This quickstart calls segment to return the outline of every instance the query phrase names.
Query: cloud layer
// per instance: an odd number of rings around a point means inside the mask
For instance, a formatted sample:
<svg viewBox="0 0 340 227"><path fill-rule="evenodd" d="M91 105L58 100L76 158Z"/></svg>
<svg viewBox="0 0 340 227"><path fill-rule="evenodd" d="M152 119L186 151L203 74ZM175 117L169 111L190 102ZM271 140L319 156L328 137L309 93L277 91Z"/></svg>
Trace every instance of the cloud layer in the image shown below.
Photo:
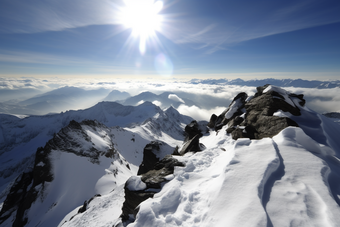
<svg viewBox="0 0 340 227"><path fill-rule="evenodd" d="M37 94L49 91L66 86L72 86L82 88L88 90L93 90L101 88L105 88L111 90L118 90L127 92L134 96L144 91L149 91L156 94L160 94L164 92L171 92L168 98L183 103L177 109L183 114L191 116L198 120L209 120L212 113L220 114L231 102L234 97L240 92L245 92L249 95L253 95L256 91L256 87L238 86L227 85L223 86L217 84L213 85L205 84L193 84L182 82L166 82L150 83L139 81L132 82L128 81L112 79L87 79L82 78L76 79L69 79L51 78L47 79L27 78L0 78L0 89L1 97L0 102L5 102L14 99L27 99ZM306 102L307 107L321 113L328 112L340 112L340 88L324 89L287 87L285 89L291 92L305 95ZM183 99L188 99L197 104L193 106L189 106L184 103ZM154 102L155 105L162 106L161 102Z"/></svg>

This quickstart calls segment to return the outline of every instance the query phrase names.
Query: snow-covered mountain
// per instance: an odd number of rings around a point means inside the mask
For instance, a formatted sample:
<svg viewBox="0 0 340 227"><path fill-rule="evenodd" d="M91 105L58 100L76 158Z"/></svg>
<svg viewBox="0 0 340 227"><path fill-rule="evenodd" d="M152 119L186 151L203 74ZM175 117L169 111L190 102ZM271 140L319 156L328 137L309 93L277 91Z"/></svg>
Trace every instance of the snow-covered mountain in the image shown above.
<svg viewBox="0 0 340 227"><path fill-rule="evenodd" d="M272 79L274 78L263 79L243 80L239 78L237 79L193 79L189 81L189 83L196 84L212 84L229 85L248 86L252 86L256 87L261 86L264 84L269 84L282 87L291 87L312 88L317 88L321 89L326 88L331 88L340 87L340 80L330 81L307 80L299 79Z"/></svg>
<svg viewBox="0 0 340 227"><path fill-rule="evenodd" d="M180 95L170 92L165 92L159 95L157 95L151 92L143 92L135 96L128 98L122 102L122 104L127 105L137 105L146 101L155 103L156 104L162 108L167 108L171 106L175 107L176 108L180 105L185 103L188 107L193 105L200 106L194 102L190 99L185 98L181 98Z"/></svg>
<svg viewBox="0 0 340 227"><path fill-rule="evenodd" d="M340 221L340 144L338 140L340 125L306 107L303 95L293 94L277 86L267 85L259 88L253 97L241 91L223 113L213 114L209 122L198 122L179 114L173 107L164 111L148 102L135 107L126 107L116 103L100 103L95 109L73 112L80 118L67 122L60 131L49 138L45 146L38 149L33 157L34 165L19 176L12 186L0 212L0 226L118 226L323 226L337 226ZM18 122L10 133L14 134L27 126ZM140 119L136 116L145 116L141 122L128 125L132 119ZM14 116L4 118L9 126L14 124ZM89 116L97 116L96 120L84 120ZM110 127L116 124L122 127ZM7 129L5 124L1 129Z"/></svg>
<svg viewBox="0 0 340 227"><path fill-rule="evenodd" d="M103 88L95 90L85 90L80 88L74 87L70 87L66 86L66 87L59 88L42 94L37 95L31 98L26 99L17 103L2 103L0 106L0 113L20 114L41 115L51 113L58 113L62 111L86 108L96 104L97 102L102 100L108 95L110 91Z"/></svg>
<svg viewBox="0 0 340 227"><path fill-rule="evenodd" d="M96 120L104 124L109 127L117 126L122 127L131 126L130 131L143 132L152 130L152 133L143 133L142 136L149 140L158 139L162 140L166 133L173 135L175 139L170 141L175 146L175 140L182 140L183 135L177 131L183 131L184 125L191 121L191 118L180 115L177 111L172 108L164 111L157 106L147 102L135 107L131 106L124 106L120 104L112 102L102 102L88 109L76 111L68 111L64 113L42 116L33 116L21 118L12 115L0 114L0 203L3 201L9 185L17 176L27 168L31 166L34 160L34 155L38 147L44 146L47 141L52 138L54 134L67 125L72 120L79 122L86 120ZM143 150L142 147L137 149Z"/></svg>
<svg viewBox="0 0 340 227"><path fill-rule="evenodd" d="M104 99L103 101L115 101L124 100L130 97L130 94L126 92L122 92L117 90L112 90Z"/></svg>

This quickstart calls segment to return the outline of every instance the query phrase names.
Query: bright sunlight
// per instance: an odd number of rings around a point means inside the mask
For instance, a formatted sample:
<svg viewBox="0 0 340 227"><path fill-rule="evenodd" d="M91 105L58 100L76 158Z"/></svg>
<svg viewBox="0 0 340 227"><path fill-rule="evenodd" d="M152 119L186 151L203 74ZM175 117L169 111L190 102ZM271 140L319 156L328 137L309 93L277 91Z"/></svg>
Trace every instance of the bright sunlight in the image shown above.
<svg viewBox="0 0 340 227"><path fill-rule="evenodd" d="M128 28L132 29L132 35L135 37L139 37L140 40L139 45L140 54L144 54L146 50L146 45L147 39L155 35L155 31L159 30L162 22L162 17L159 13L163 7L163 1L145 0L125 0L124 2L126 7L122 11L122 16L121 21L124 26Z"/></svg>

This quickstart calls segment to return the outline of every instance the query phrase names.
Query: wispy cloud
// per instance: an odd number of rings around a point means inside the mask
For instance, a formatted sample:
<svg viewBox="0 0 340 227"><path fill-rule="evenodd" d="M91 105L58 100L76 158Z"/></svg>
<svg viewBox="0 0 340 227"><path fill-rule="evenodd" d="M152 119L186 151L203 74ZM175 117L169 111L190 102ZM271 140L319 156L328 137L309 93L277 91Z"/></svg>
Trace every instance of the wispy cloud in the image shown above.
<svg viewBox="0 0 340 227"><path fill-rule="evenodd" d="M190 44L196 44L195 49L207 49L206 53L210 54L220 50L227 49L228 46L238 43L254 39L313 27L323 25L340 22L340 16L339 12L340 8L339 3L336 7L330 8L323 7L325 2L314 0L308 1L297 1L267 2L261 5L258 1L249 1L246 8L243 4L235 8L233 13L229 15L221 16L220 20L213 21L201 19L199 20L189 20L185 18L181 21L181 25L177 26L169 24L164 34L177 43L181 44L185 43Z"/></svg>
<svg viewBox="0 0 340 227"><path fill-rule="evenodd" d="M66 0L33 0L29 1L21 0L4 0L1 2L0 13L0 18L2 22L0 25L0 32L13 33L31 33L47 31L58 31L70 28L99 24L112 24L117 23L117 10L123 2L121 1L117 1L103 0L99 1L85 0L74 0L70 1Z"/></svg>
<svg viewBox="0 0 340 227"><path fill-rule="evenodd" d="M13 51L12 51L0 50L0 62L15 63L31 63L38 64L59 65L69 65L82 64L86 64L90 63L89 61L82 59L69 57L67 56L62 56L50 54L46 54L37 52Z"/></svg>
<svg viewBox="0 0 340 227"><path fill-rule="evenodd" d="M192 44L192 48L201 49L207 54L211 54L217 51L227 49L229 45L258 38L332 23L340 21L339 4L335 7L323 7L325 3L319 0L267 2L250 1L243 4L236 4L233 9L218 10L213 0L210 4L210 13L216 11L216 15L203 15L196 13L176 14L176 10L180 9L183 2L178 1L169 7L170 14L165 16L165 21L160 32L175 43L182 44ZM124 4L122 0L103 0L99 1L87 0L33 0L29 1L21 0L2 0L0 10L0 33L31 33L49 31L56 31L92 25L120 24L119 15Z"/></svg>

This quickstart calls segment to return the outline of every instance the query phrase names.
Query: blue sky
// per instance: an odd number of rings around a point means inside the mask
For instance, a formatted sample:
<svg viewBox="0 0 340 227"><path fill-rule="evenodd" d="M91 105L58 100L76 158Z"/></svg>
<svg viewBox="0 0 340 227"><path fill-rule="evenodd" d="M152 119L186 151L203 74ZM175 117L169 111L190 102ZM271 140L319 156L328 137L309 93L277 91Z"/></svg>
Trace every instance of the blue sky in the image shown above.
<svg viewBox="0 0 340 227"><path fill-rule="evenodd" d="M269 1L241 0L165 0L160 4L150 0L121 0L117 1L103 0L0 0L0 76L68 76L85 76L91 78L105 76L113 78L161 78L165 79L178 78L223 78L233 77L250 78L256 76L313 79L340 79L340 2L336 0L310 0L306 1L292 0L273 0ZM157 3L157 19L145 20L148 15ZM132 23L127 23L126 14L133 13ZM150 27L156 21L157 27Z"/></svg>

